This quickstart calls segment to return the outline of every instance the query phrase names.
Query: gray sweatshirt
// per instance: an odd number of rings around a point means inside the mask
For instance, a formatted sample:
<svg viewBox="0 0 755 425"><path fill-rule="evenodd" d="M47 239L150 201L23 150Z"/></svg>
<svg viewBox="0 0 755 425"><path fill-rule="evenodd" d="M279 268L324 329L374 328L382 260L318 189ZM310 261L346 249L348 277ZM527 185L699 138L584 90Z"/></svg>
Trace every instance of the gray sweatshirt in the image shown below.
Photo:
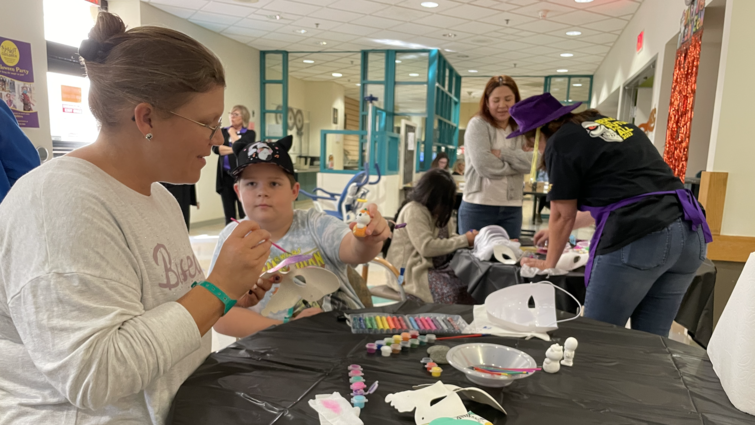
<svg viewBox="0 0 755 425"><path fill-rule="evenodd" d="M465 157L466 166L465 171L465 185L464 192L465 196L481 191L483 187L483 179L498 180L506 184L507 190L507 200L521 200L523 196L523 189L524 175L529 173L533 156L533 152L525 152L521 149L524 143L523 135L514 139L515 149L501 149L501 158L497 157L491 152L497 136L495 128L483 119L477 116L472 118L468 124L464 137Z"/></svg>
<svg viewBox="0 0 755 425"><path fill-rule="evenodd" d="M178 386L202 363L210 351L211 333L201 336L189 312L175 301L189 291L192 282L204 280L204 274L193 253L180 208L169 192L156 182L149 197L129 189L91 163L77 158L63 157L48 162L20 179L0 206L0 404L0 425L84 424L163 424Z"/></svg>

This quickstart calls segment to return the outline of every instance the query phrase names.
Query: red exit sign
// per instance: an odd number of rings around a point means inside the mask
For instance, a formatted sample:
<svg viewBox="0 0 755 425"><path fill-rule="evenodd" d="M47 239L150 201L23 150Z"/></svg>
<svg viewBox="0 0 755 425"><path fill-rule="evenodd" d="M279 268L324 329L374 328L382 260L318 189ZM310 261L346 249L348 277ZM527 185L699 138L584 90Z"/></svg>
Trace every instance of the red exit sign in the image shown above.
<svg viewBox="0 0 755 425"><path fill-rule="evenodd" d="M101 5L101 0L85 0L85 1L93 4L99 6Z"/></svg>
<svg viewBox="0 0 755 425"><path fill-rule="evenodd" d="M644 31L643 31L637 36L636 52L639 53L643 50L644 46Z"/></svg>

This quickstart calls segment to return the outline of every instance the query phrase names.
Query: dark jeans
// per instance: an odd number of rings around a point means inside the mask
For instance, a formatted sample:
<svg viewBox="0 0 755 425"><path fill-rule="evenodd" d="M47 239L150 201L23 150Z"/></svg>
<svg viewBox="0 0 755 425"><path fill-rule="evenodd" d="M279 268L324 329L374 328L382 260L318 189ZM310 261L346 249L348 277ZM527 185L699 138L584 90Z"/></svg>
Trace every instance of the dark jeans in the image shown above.
<svg viewBox="0 0 755 425"><path fill-rule="evenodd" d="M648 235L612 253L596 256L585 299L585 316L594 319L623 327L631 316L631 328L667 337L682 300L698 269L706 256L707 248L701 228L692 231L689 224L680 218L666 228Z"/></svg>
<svg viewBox="0 0 755 425"><path fill-rule="evenodd" d="M228 224L232 221L231 218L238 219L242 219L246 216L242 205L235 192L233 186L233 180L229 177L230 184L224 180L220 194L222 201L226 224ZM236 210L238 206L238 217Z"/></svg>
<svg viewBox="0 0 755 425"><path fill-rule="evenodd" d="M462 201L459 211L458 217L459 225L459 234L463 234L470 230L478 230L490 225L497 225L503 227L508 234L510 239L519 239L522 226L522 206L512 207L492 206L469 203Z"/></svg>

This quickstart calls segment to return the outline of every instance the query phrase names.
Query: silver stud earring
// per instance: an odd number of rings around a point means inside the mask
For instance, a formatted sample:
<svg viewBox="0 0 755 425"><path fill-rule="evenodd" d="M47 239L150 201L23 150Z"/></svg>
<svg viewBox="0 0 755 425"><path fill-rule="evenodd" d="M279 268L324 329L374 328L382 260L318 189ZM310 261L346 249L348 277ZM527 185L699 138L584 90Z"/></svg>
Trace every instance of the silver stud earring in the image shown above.
<svg viewBox="0 0 755 425"><path fill-rule="evenodd" d="M149 141L151 141L153 137L153 134L151 133L147 133L149 134L146 134L145 138Z"/></svg>

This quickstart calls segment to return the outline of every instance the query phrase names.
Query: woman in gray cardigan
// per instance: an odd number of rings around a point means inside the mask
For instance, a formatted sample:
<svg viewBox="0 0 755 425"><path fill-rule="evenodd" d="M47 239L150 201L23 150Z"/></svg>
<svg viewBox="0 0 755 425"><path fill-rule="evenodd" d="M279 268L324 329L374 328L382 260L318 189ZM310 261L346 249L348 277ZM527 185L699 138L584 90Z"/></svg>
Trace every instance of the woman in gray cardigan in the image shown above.
<svg viewBox="0 0 755 425"><path fill-rule="evenodd" d="M470 121L467 127L464 140L466 163L464 196L459 211L459 231L479 230L487 225L498 225L504 228L511 239L519 239L522 222L522 203L524 175L530 172L532 157L532 148L527 146L524 138L505 139L518 128L509 114L509 108L521 100L517 85L511 77L499 76L489 79L480 102L480 111Z"/></svg>
<svg viewBox="0 0 755 425"><path fill-rule="evenodd" d="M462 283L450 267L449 262L456 250L473 246L477 232L469 232L464 235L457 235L450 223L456 191L456 183L447 171L436 168L426 172L416 185L409 198L399 211L397 223L406 223L406 227L395 231L386 259L396 267L405 268L404 277L404 290L408 295L429 303L458 304L474 304L473 300L467 291L467 285Z"/></svg>

